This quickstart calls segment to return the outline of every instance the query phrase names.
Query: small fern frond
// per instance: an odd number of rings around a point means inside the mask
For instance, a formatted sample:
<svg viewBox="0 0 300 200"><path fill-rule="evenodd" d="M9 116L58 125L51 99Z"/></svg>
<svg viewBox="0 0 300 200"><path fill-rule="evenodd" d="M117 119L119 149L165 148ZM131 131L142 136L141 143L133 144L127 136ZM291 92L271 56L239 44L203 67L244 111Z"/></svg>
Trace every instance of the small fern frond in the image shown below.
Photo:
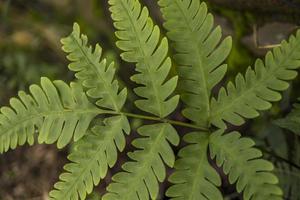
<svg viewBox="0 0 300 200"><path fill-rule="evenodd" d="M296 104L294 104L294 108L285 118L274 121L275 124L282 128L289 130L298 135L300 135L300 104L298 103ZM300 98L297 100L300 101Z"/></svg>
<svg viewBox="0 0 300 200"><path fill-rule="evenodd" d="M154 26L153 22L149 16L149 10L145 7L141 8L141 5L138 0L109 0L110 8L114 22L114 25L117 30L116 35L120 40L116 43L119 48L124 51L121 55L123 60L136 63L136 70L138 73L131 77L131 80L143 86L134 89L135 93L139 96L143 98L136 101L135 103L138 108L144 111L163 118L173 112L177 105L178 104L179 96L170 97L177 85L177 77L166 80L167 77L171 68L171 59L167 57L168 51L168 42L166 38L160 39L160 30L158 26Z"/></svg>
<svg viewBox="0 0 300 200"><path fill-rule="evenodd" d="M102 48L97 44L94 50L94 52L92 47L88 45L88 39L86 35L80 33L80 28L78 24L74 22L73 28L73 32L67 37L62 39L63 49L66 53L70 53L67 57L71 62L69 65L69 69L76 72L76 77L82 81L82 85L88 89L87 94L88 96L97 100L96 104L103 108L110 109L116 111L120 111L124 104L127 96L127 92L126 88L119 92L118 80L114 80L115 70L114 63L107 64L106 58L101 60L102 54Z"/></svg>
<svg viewBox="0 0 300 200"><path fill-rule="evenodd" d="M120 172L113 176L113 182L107 187L108 193L104 195L103 200L141 200L158 199L159 187L159 182L163 182L166 176L166 171L164 163L171 167L173 167L175 160L175 156L169 142L173 145L178 145L179 141L179 137L175 129L169 123L160 123L162 124L145 125L138 129L138 133L144 137L135 139L132 143L134 147L140 149L133 152L128 153L128 155L133 161L125 163L122 167L125 172Z"/></svg>
<svg viewBox="0 0 300 200"><path fill-rule="evenodd" d="M35 131L38 130L38 142L50 144L57 141L57 146L61 148L68 144L73 136L75 141L79 140L86 132L92 119L97 115L101 113L101 110L96 108L94 105L89 102L80 85L73 82L70 87L62 81L55 81L52 83L48 78L41 78L41 87L37 85L31 85L29 90L30 90L31 95L27 94L23 91L19 92L18 98L12 98L10 101L10 107L2 107L0 117L0 152L6 151L10 148L14 149L18 145L22 145L26 143L33 144Z"/></svg>
<svg viewBox="0 0 300 200"><path fill-rule="evenodd" d="M285 163L280 166L277 166L275 170L275 172L279 179L281 188L283 188L285 196L286 199L293 200L300 200L299 192L300 190L300 170L296 168L288 166L286 163Z"/></svg>
<svg viewBox="0 0 300 200"><path fill-rule="evenodd" d="M166 194L170 197L175 200L186 200L190 199L197 200L207 199L216 200L221 200L223 199L222 195L217 187L221 185L221 180L219 175L216 171L210 164L207 157L209 137L208 133L197 132L193 132L184 136L184 141L190 144L183 148L179 152L179 159L175 163L175 172L170 176L169 181L175 185L172 186L168 189Z"/></svg>
<svg viewBox="0 0 300 200"><path fill-rule="evenodd" d="M267 110L273 105L269 102L275 102L281 100L281 94L278 92L286 90L289 86L288 81L294 79L297 75L296 69L300 68L300 31L298 31L296 35L289 38L289 42L283 41L280 47L274 48L272 52L268 52L265 58L265 64L260 58L256 61L254 70L249 67L246 72L245 77L240 74L236 75L235 84L229 82L226 88L221 88L217 99L212 99L211 106L211 123L218 127L225 128L225 121L237 126L241 125L245 122L245 118L254 118L259 115L258 111Z"/></svg>
<svg viewBox="0 0 300 200"><path fill-rule="evenodd" d="M75 143L75 150L67 158L72 162L63 167L67 171L60 176L60 182L55 184L55 190L49 193L52 199L62 200L61 199L69 200L85 199L87 194L92 192L94 185L98 185L101 179L105 177L107 173L108 167L113 167L117 160L118 150L123 151L125 147L126 141L123 133L130 134L130 126L126 116L114 116L104 120L104 126L97 125L92 128L92 133L88 134L81 140Z"/></svg>
<svg viewBox="0 0 300 200"><path fill-rule="evenodd" d="M213 16L209 13L207 13L207 7L205 3L200 3L200 0L159 0L159 4L165 20L164 26L168 31L168 38L173 41L173 45L177 54L174 57L177 64L179 65L177 69L179 76L179 86L182 101L187 105L183 111L183 115L197 124L206 126L210 123L208 121L210 114L210 105L211 91L214 86L221 81L227 70L227 64L222 64L228 55L231 49L232 38L228 37L222 41L221 40L222 35L220 26L214 28L214 21Z"/></svg>
<svg viewBox="0 0 300 200"><path fill-rule="evenodd" d="M267 199L278 200L282 200L282 190L275 184L278 184L278 178L271 172L274 168L272 163L261 158L262 154L261 151L253 147L255 145L254 141L249 138L241 138L241 135L237 132L233 132L223 135L223 131L215 131L210 137L209 149L212 159L216 158L216 162L219 167L223 166L224 173L228 175L229 182L232 184L236 183L237 192L243 192L243 196L244 200L262 200Z"/></svg>

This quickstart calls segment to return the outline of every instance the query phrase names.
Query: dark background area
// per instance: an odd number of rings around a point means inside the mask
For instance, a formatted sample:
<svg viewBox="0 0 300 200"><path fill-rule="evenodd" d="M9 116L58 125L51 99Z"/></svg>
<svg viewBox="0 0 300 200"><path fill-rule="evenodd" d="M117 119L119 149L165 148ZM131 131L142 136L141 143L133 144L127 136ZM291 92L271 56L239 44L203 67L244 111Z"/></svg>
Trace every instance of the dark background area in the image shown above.
<svg viewBox="0 0 300 200"><path fill-rule="evenodd" d="M67 81L73 81L73 74L67 70L68 63L61 48L60 38L69 34L75 21L79 23L83 32L87 34L92 44L98 43L103 47L105 56L115 61L119 67L119 78L130 87L134 87L129 82L129 77L132 73L133 66L120 60L118 50L115 46L115 36L106 0L0 0L0 105L8 105L10 98L16 95L18 90L26 90L30 84L39 83L40 76L46 76L52 79L61 79ZM216 25L222 25L224 35L233 35L233 49L227 61L229 65L229 71L223 83L233 79L238 72L244 72L247 67L253 64L256 57L263 57L270 47L278 45L281 40L285 39L297 29L300 22L300 0L208 0L209 10L215 14ZM0 156L0 200L44 200L48 198L48 193L62 171L62 167L67 161L66 157L70 149L57 150L55 145L35 145L31 147L25 145ZM283 100L275 105L271 110L263 114L259 119L250 121L244 126L239 128L244 135L254 138L259 146L266 152L265 156L277 165L288 164L284 159L289 160L294 156L292 152L298 144L291 134L280 129L272 124L272 120L283 116L290 111L292 105L300 95L298 79L292 83L291 89L283 94ZM149 7L151 16L162 27L162 19L155 0L140 0L145 5ZM228 184L224 175L222 190L226 199L241 199L240 195L235 192L234 186ZM111 172L106 179L97 189L99 194L104 193L106 184L110 182ZM121 154L120 162L112 171L118 170L126 158L125 154ZM163 188L167 187L168 183L162 184L161 199L168 199L163 196ZM174 119L181 119L179 112L174 115ZM89 199L97 199L98 195L94 194ZM300 159L293 161L300 166ZM135 127L140 121L132 121ZM179 133L186 131L178 129ZM131 101L136 97L130 96ZM286 199L290 198L287 193ZM133 105L130 109L134 109Z"/></svg>

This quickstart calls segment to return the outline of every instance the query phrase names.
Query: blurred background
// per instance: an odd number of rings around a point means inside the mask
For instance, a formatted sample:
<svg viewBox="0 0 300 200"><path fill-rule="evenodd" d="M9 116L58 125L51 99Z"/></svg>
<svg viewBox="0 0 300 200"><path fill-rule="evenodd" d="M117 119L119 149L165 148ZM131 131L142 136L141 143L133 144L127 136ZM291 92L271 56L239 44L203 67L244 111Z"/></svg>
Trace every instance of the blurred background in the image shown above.
<svg viewBox="0 0 300 200"><path fill-rule="evenodd" d="M98 43L103 47L105 55L111 60L115 61L119 67L119 79L133 87L128 81L133 69L132 65L122 62L119 57L119 52L115 45L115 36L106 0L0 0L0 105L8 105L9 99L15 95L18 90L26 90L30 84L39 82L41 76L46 76L52 79L73 80L73 74L67 70L68 63L61 48L60 39L69 34L75 21L79 23L83 32L87 34L92 44ZM222 25L224 35L233 35L233 49L227 61L229 65L229 71L223 83L233 79L237 73L244 72L247 67L253 64L257 57L263 57L270 48L278 45L281 41L296 31L300 22L300 0L207 0L210 11L214 13L216 25ZM31 147L27 146L21 147L0 156L0 200L45 200L62 170L62 166L67 162L66 157L70 149L57 150L55 145L36 145ZM282 102L275 104L271 111L265 112L258 120L251 120L244 126L239 128L244 135L254 138L259 146L264 150L267 158L275 163L277 167L276 172L281 177L281 183L286 191L286 199L300 199L293 189L294 183L300 188L300 177L288 177L292 174L285 174L287 169L300 176L300 149L298 139L292 134L275 126L272 121L283 116L291 110L293 104L300 95L299 87L300 78L292 83L291 89L284 93ZM163 21L155 0L142 0L140 1L150 9L151 16L161 26ZM241 199L240 195L235 192L234 186L228 184L224 175L221 189L227 199ZM110 182L110 174L105 181L97 188L98 194L104 193L106 184ZM163 188L167 187L167 183L162 185L161 199L167 199L163 194ZM177 119L181 119L179 111L172 116ZM100 197L94 193L89 199L96 199ZM139 125L140 121L132 121L134 127ZM119 163L112 171L120 169ZM122 154L121 159L125 160L126 156ZM184 130L178 130L183 134ZM131 100L136 97L132 96Z"/></svg>

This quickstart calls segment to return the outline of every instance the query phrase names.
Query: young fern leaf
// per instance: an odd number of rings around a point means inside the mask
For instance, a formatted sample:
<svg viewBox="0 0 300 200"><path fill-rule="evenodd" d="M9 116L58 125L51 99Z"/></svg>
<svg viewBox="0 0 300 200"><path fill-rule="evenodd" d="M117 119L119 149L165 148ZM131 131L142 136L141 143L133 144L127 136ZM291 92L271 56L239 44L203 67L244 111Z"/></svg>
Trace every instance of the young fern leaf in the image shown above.
<svg viewBox="0 0 300 200"><path fill-rule="evenodd" d="M29 95L22 91L18 93L19 98L12 98L10 101L10 107L2 107L0 117L0 152L6 151L10 148L14 149L18 145L23 145L26 141L30 144L33 144L35 131L38 130L38 142L50 144L57 141L58 148L61 148L68 144L72 138L76 141L83 137L87 130L92 119L102 111L89 102L80 85L72 83L70 87L62 81L56 81L52 82L46 78L41 78L41 87L37 85L31 85L29 89L31 94Z"/></svg>
<svg viewBox="0 0 300 200"><path fill-rule="evenodd" d="M241 138L241 135L237 132L233 132L223 135L223 131L221 130L213 133L210 137L209 148L212 159L216 158L216 162L219 167L223 166L224 173L228 175L229 181L232 184L236 183L237 192L243 192L243 200L263 200L267 199L278 200L282 200L282 190L277 186L278 180L276 176L272 173L273 167L272 163L261 158L262 154L261 151L253 147L255 145L254 141L249 138Z"/></svg>
<svg viewBox="0 0 300 200"><path fill-rule="evenodd" d="M215 200L222 200L223 198L220 192L217 187L221 185L221 180L219 175L213 167L209 164L207 156L208 145L209 141L209 136L207 133L197 132L193 132L184 136L184 141L191 143L180 150L178 154L180 158L175 162L175 172L170 176L169 181L175 184L168 189L166 194L173 199L180 200L208 200L206 199Z"/></svg>
<svg viewBox="0 0 300 200"><path fill-rule="evenodd" d="M119 39L117 46L124 51L120 56L126 61L136 63L136 71L139 72L130 79L143 86L134 89L135 93L144 99L139 99L135 103L139 109L157 116L163 118L172 113L178 104L179 96L170 97L177 85L177 76L165 81L168 75L171 67L171 59L167 57L168 49L167 39L163 38L160 42L160 31L158 26L154 26L146 7L142 8L138 0L109 0L110 8L116 29L117 29L116 35ZM175 157L169 142L174 145L178 145L179 139L177 132L169 123L160 123L159 124L145 125L138 129L138 133L144 137L133 140L132 145L142 150L137 150L127 154L135 162L127 162L122 167L125 172L117 173L113 178L114 182L109 185L107 189L109 192L102 198L108 200L114 199L135 200L148 200L150 195L151 199L157 199L159 190L159 186L158 182L162 182L166 176L164 163L171 167L174 165Z"/></svg>
<svg viewBox="0 0 300 200"><path fill-rule="evenodd" d="M136 0L109 0L110 9L116 30L117 28L116 35L120 40L115 44L124 51L121 55L123 60L136 63L136 71L139 72L130 78L130 79L143 86L134 89L134 92L139 96L143 98L136 101L135 103L138 108L144 111L163 118L173 112L177 105L179 97L178 95L170 97L177 85L177 77L174 77L166 81L168 75L171 67L171 59L167 57L168 49L168 43L166 38L163 38L160 42L160 30L158 26L154 26L149 14L149 10L145 7L141 8L141 4Z"/></svg>
<svg viewBox="0 0 300 200"><path fill-rule="evenodd" d="M238 126L243 124L245 120L244 118L254 118L259 115L258 111L267 110L272 106L270 102L280 101L281 97L280 91L286 90L289 86L288 81L294 79L297 75L296 69L300 68L300 31L298 31L296 35L289 38L289 42L283 41L280 47L274 48L272 52L268 52L265 58L265 64L260 58L256 61L254 70L249 67L246 72L245 77L240 74L236 75L235 84L229 82L226 88L222 88L220 91L217 99L212 99L211 104L211 123L218 127L225 128L226 126L224 122L225 121Z"/></svg>
<svg viewBox="0 0 300 200"><path fill-rule="evenodd" d="M99 184L100 180L105 177L109 166L112 167L115 165L117 158L117 149L123 152L125 145L125 138L123 133L130 134L130 128L127 117L121 115L104 119L104 126L97 126L93 127L91 135L87 136L80 141L76 150L68 157L71 162L65 166L66 172L60 176L60 181L55 186L55 190L50 193L51 198L59 200L62 199L85 199L87 194L91 193L94 186ZM96 100L96 103L99 107L115 111L117 115L123 107L127 96L127 91L125 87L120 93L119 91L118 81L114 79L115 72L115 68L113 64L107 65L105 59L101 60L102 54L101 47L97 44L93 52L92 47L88 45L88 37L80 33L79 25L75 23L71 34L62 40L63 46L63 50L70 54L66 57L71 61L69 68L76 72L76 76L81 82L83 86L87 88L87 95Z"/></svg>
<svg viewBox="0 0 300 200"><path fill-rule="evenodd" d="M88 39L86 35L80 33L80 28L78 24L74 22L72 33L67 37L62 39L63 49L66 53L70 53L67 57L71 62L69 65L69 69L76 72L75 77L82 81L82 85L88 89L87 94L88 96L97 100L96 104L100 107L113 110L119 112L123 106L126 100L127 94L126 88L119 92L118 80L114 80L115 70L114 63L107 64L106 58L101 60L102 54L102 48L97 44L94 51L93 51L92 47L88 45Z"/></svg>
<svg viewBox="0 0 300 200"><path fill-rule="evenodd" d="M159 188L158 181L163 182L166 176L166 172L164 163L173 168L175 157L173 151L169 144L169 142L174 145L178 145L179 141L179 138L175 129L169 123L160 123L162 124L146 125L138 129L138 133L144 137L136 139L132 142L133 146L139 149L141 149L127 154L133 161L125 163L122 167L125 170L113 176L113 183L110 184L107 189L110 192L103 196L103 200L148 200L150 195L150 199L158 199Z"/></svg>
<svg viewBox="0 0 300 200"><path fill-rule="evenodd" d="M126 141L123 133L130 134L130 127L127 118L121 115L104 119L104 125L97 125L92 128L92 133L88 134L81 140L75 143L75 150L67 158L72 162L65 165L64 168L67 172L63 173L60 177L60 182L55 184L55 190L49 193L51 198L59 200L63 199L67 200L69 199L76 200L80 198L82 200L86 198L86 194L90 194L92 192L94 185L98 185L101 179L105 177L107 173L108 167L113 167L117 160L118 150L123 151L125 147Z"/></svg>
<svg viewBox="0 0 300 200"><path fill-rule="evenodd" d="M295 103L294 108L285 118L276 120L274 123L280 127L286 129L287 129L298 135L300 135L300 104L296 104ZM298 100L300 101L300 97Z"/></svg>
<svg viewBox="0 0 300 200"><path fill-rule="evenodd" d="M207 13L207 7L205 3L200 3L200 0L159 0L159 4L165 20L164 26L168 31L168 38L172 39L176 54L174 58L178 66L177 70L179 75L179 87L181 91L181 99L186 104L186 108L182 111L184 116L199 125L208 126L211 113L210 105L211 91L214 86L221 81L227 70L227 65L222 63L227 57L231 49L231 37L228 37L222 41L221 40L222 35L220 26L214 28L214 23L213 16L209 13Z"/></svg>

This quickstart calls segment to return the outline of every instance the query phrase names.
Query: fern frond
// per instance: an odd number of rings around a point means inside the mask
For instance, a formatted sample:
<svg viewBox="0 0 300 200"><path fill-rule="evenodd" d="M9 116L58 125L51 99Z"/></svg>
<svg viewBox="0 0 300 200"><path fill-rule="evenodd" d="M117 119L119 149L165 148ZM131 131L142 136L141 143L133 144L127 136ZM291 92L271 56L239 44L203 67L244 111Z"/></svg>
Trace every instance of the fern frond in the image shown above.
<svg viewBox="0 0 300 200"><path fill-rule="evenodd" d="M274 123L280 127L291 131L298 135L300 135L300 104L298 103L296 104L294 104L294 108L285 118L274 121ZM300 101L300 97L298 100Z"/></svg>
<svg viewBox="0 0 300 200"><path fill-rule="evenodd" d="M235 125L242 125L246 119L243 118L254 118L259 115L258 111L267 110L272 106L270 102L280 101L281 97L280 91L286 90L289 86L288 81L294 79L297 75L296 69L300 68L300 31L298 31L296 35L289 38L289 42L283 41L280 47L274 48L272 52L268 52L265 58L265 63L260 58L256 61L254 70L249 67L246 72L245 77L240 74L236 75L235 84L229 82L226 88L222 88L220 91L217 99L212 99L211 106L211 123L219 127L225 128L225 121Z"/></svg>
<svg viewBox="0 0 300 200"><path fill-rule="evenodd" d="M119 92L118 80L114 80L115 70L114 63L107 64L106 58L101 60L102 54L102 48L97 44L94 50L94 52L92 47L88 45L88 39L86 35L80 33L80 28L78 24L74 22L72 33L67 37L62 39L63 49L66 53L70 53L67 57L71 62L69 65L69 69L76 72L76 77L82 81L83 86L87 88L87 94L88 96L97 100L96 104L103 108L110 109L116 111L120 111L124 104L127 96L127 92L126 88Z"/></svg>
<svg viewBox="0 0 300 200"><path fill-rule="evenodd" d="M186 200L191 199L196 200L204 200L208 199L215 200L221 200L223 199L222 195L217 187L221 185L221 180L219 175L216 171L210 164L207 157L209 137L208 133L197 132L193 132L184 136L184 141L190 144L180 150L178 154L180 158L175 162L175 167L176 171L170 176L169 181L175 185L172 186L168 189L166 194L173 199L180 200Z"/></svg>
<svg viewBox="0 0 300 200"><path fill-rule="evenodd" d="M143 98L136 101L135 103L138 108L144 111L163 118L173 112L177 105L178 104L179 96L170 97L177 85L177 77L166 80L171 67L171 59L167 57L168 49L168 43L166 38L160 39L160 30L158 26L154 26L146 7L141 8L141 5L138 0L109 0L110 10L112 13L112 18L115 22L114 25L117 30L116 35L120 40L116 43L119 48L124 51L120 56L126 61L136 63L136 71L139 72L130 78L130 79L143 86L134 89L135 93L139 96Z"/></svg>
<svg viewBox="0 0 300 200"><path fill-rule="evenodd" d="M221 40L222 35L220 26L214 28L214 20L212 15L207 12L207 7L205 3L200 3L200 0L159 0L159 4L165 20L164 26L168 31L168 37L173 41L173 45L176 51L175 60L179 66L177 69L179 76L179 87L181 91L181 98L187 106L183 111L183 115L197 124L206 126L209 124L210 106L211 90L224 76L227 70L227 65L225 64L221 65L228 55L231 49L232 38L228 37L222 41Z"/></svg>
<svg viewBox="0 0 300 200"><path fill-rule="evenodd" d="M91 193L94 186L99 184L100 180L106 176L108 167L112 167L116 164L118 150L123 151L125 147L126 141L123 133L130 134L130 129L129 122L125 116L114 116L104 120L104 125L102 126L97 125L92 128L92 132L76 143L75 150L70 154L68 158L71 162L63 167L67 171L60 176L60 182L55 184L55 190L49 193L51 198L59 200L63 199L67 200L70 199L74 200L81 199L85 199L87 194Z"/></svg>
<svg viewBox="0 0 300 200"><path fill-rule="evenodd" d="M173 45L176 52L174 58L178 65L177 69L179 76L179 87L182 101L186 104L183 115L198 125L209 127L211 90L224 76L227 69L227 65L222 63L228 55L231 49L231 38L229 37L221 41L222 32L220 27L214 28L214 23L213 16L207 12L207 5L197 0L159 0L159 4L165 20L164 26L168 31L167 36L173 41ZM190 133L185 137L189 145L183 148L179 153L180 159L176 161L174 174L170 178L170 182L175 184L168 189L167 195L175 199L222 199L222 196L217 187L221 184L220 178L216 171L212 168L208 162L207 156L208 144L208 136L204 133ZM196 134L204 134L202 136Z"/></svg>
<svg viewBox="0 0 300 200"><path fill-rule="evenodd" d="M14 149L18 145L22 145L26 143L33 144L35 131L39 131L38 138L38 142L43 143L44 142L48 144L53 143L57 141L57 146L61 148L68 144L73 136L75 141L79 140L86 132L92 119L97 115L101 113L101 110L96 108L94 105L89 102L80 85L72 83L70 87L62 81L55 81L52 83L48 78L41 78L41 87L37 85L30 85L30 95L22 91L18 93L19 98L12 98L10 101L10 107L2 107L0 117L0 152L6 151L10 148Z"/></svg>
<svg viewBox="0 0 300 200"><path fill-rule="evenodd" d="M51 198L59 200L62 199L70 200L77 199L85 199L87 194L91 193L94 186L99 184L100 180L106 176L108 167L113 167L116 163L118 151L123 151L126 143L126 141L123 133L130 134L130 127L126 116L120 115L113 117L105 118L103 122L104 126L96 126L92 128L91 133L76 144L76 150L68 157L71 162L64 167L66 171L60 177L60 181L54 185L55 189L50 194ZM86 35L81 34L79 25L75 23L71 34L62 40L63 50L70 54L66 57L72 62L69 66L71 70L76 72L75 76L80 80L83 86L87 88L87 95L92 98L96 99L96 103L99 107L109 109L120 113L126 100L127 94L126 88L119 92L118 81L114 78L115 72L114 64L107 65L106 59L101 60L102 54L102 48L97 44L94 51L88 43L88 39Z"/></svg>
<svg viewBox="0 0 300 200"><path fill-rule="evenodd" d="M299 192L300 190L300 170L296 168L288 166L288 165L284 163L280 166L277 166L275 170L275 172L279 179L281 188L283 188L285 198L291 200L300 200Z"/></svg>
<svg viewBox="0 0 300 200"><path fill-rule="evenodd" d="M277 200L282 199L282 190L277 186L278 180L276 176L272 173L273 167L272 163L261 158L262 154L261 151L253 147L255 145L254 141L249 138L241 138L241 135L237 132L232 132L224 135L222 130L213 133L210 137L209 149L212 159L216 158L216 162L219 167L223 166L224 173L228 175L229 182L232 184L236 183L237 192L243 192L244 200L263 200L268 199Z"/></svg>
<svg viewBox="0 0 300 200"><path fill-rule="evenodd" d="M179 138L175 129L169 123L160 123L162 124L145 125L138 129L138 133L144 137L135 139L132 143L134 147L140 149L127 154L133 161L125 163L122 167L125 172L120 172L113 176L113 182L107 187L108 193L104 195L103 200L139 200L158 199L159 187L158 182L162 182L166 176L166 171L164 163L171 167L173 167L175 160L175 156L169 143L177 146L179 142Z"/></svg>

